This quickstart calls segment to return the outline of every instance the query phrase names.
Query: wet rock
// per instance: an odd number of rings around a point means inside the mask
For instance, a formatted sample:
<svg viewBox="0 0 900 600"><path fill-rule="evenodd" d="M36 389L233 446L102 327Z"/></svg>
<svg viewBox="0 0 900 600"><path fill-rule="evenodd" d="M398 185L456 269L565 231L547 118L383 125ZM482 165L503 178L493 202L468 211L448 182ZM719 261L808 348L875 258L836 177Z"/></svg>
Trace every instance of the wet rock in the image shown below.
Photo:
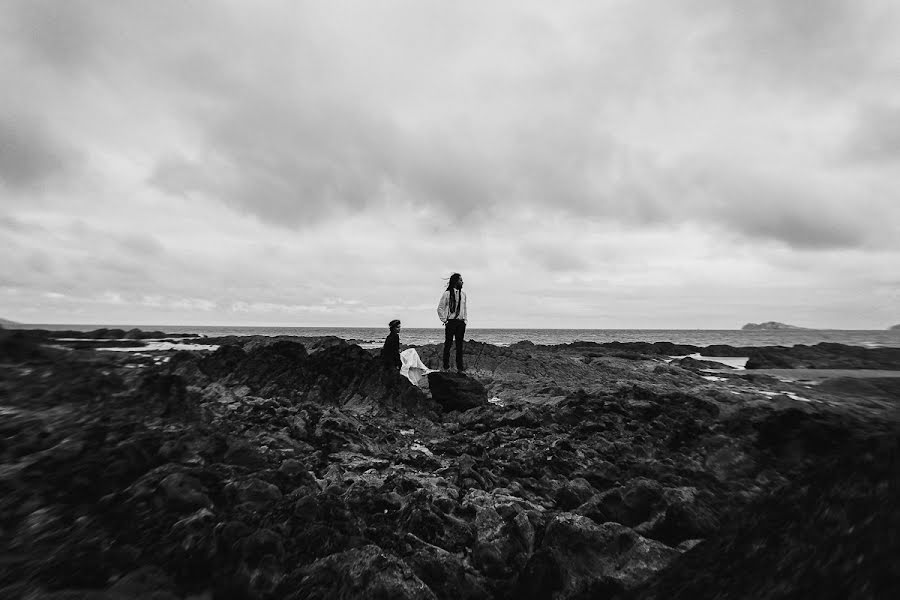
<svg viewBox="0 0 900 600"><path fill-rule="evenodd" d="M436 371L428 374L429 386L433 399L439 403L445 411L459 410L463 411L487 405L487 391L482 384L473 378L460 373Z"/></svg>
<svg viewBox="0 0 900 600"><path fill-rule="evenodd" d="M732 369L733 367L719 362L693 358L689 356L679 359L673 360L670 365L697 371L707 369Z"/></svg>

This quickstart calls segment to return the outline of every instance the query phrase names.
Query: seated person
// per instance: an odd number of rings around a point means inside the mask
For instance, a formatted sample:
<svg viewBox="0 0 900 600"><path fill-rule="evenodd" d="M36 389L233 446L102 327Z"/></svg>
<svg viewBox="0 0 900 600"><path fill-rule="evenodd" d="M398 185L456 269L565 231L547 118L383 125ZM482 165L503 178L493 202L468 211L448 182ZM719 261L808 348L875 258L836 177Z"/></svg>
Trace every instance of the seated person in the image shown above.
<svg viewBox="0 0 900 600"><path fill-rule="evenodd" d="M421 360L414 348L409 348L400 353L399 333L402 326L400 320L394 319L389 324L389 333L385 340L381 353L381 358L387 370L399 370L401 375L407 378L416 386L427 385L427 378L422 376L431 371Z"/></svg>

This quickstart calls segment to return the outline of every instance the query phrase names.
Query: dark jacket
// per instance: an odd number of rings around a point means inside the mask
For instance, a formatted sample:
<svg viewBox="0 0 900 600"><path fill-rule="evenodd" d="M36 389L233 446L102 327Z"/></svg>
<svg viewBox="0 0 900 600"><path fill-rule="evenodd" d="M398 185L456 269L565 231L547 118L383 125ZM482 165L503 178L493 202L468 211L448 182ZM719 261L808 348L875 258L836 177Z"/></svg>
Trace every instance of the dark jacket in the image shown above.
<svg viewBox="0 0 900 600"><path fill-rule="evenodd" d="M392 332L386 338L381 353L381 357L386 367L391 369L400 370L402 363L400 356L400 349L399 334Z"/></svg>

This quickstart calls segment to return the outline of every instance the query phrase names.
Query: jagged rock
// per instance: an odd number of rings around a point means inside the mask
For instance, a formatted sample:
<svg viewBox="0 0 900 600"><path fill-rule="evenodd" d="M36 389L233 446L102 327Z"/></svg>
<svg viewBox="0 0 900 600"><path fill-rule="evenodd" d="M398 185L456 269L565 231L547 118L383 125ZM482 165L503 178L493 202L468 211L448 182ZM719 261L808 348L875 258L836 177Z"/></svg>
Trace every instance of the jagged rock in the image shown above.
<svg viewBox="0 0 900 600"><path fill-rule="evenodd" d="M433 591L438 598L451 598L459 600L488 600L493 597L483 584L483 578L466 560L455 554L433 545L426 543L410 535L416 548L405 560L421 580Z"/></svg>
<svg viewBox="0 0 900 600"><path fill-rule="evenodd" d="M652 518L635 527L635 531L643 536L661 541L670 547L675 547L688 540L705 538L715 533L720 525L719 519L706 500L701 499L699 491L691 487L669 488L664 491L660 503L662 507Z"/></svg>
<svg viewBox="0 0 900 600"><path fill-rule="evenodd" d="M899 552L900 513L895 509L900 488L900 440L895 429L892 433L837 442L842 451L820 459L813 470L779 488L773 495L761 498L730 518L714 535L684 554L632 596L638 600L685 600L710 597L731 598L835 598L859 599L893 597L900 584L900 574L891 558Z"/></svg>
<svg viewBox="0 0 900 600"><path fill-rule="evenodd" d="M473 566L490 577L501 578L509 577L524 566L534 549L535 537L535 529L532 520L539 520L543 510L520 498L495 492L491 493L472 489L463 501L463 507L474 509L477 537L472 553Z"/></svg>
<svg viewBox="0 0 900 600"><path fill-rule="evenodd" d="M387 598L399 600L436 600L434 593L421 581L404 561L374 545L367 546L328 556L300 569L300 579L294 592L286 596L291 600L331 600L337 598Z"/></svg>
<svg viewBox="0 0 900 600"><path fill-rule="evenodd" d="M587 501L596 493L596 489L585 479L581 477L576 477L564 483L559 489L556 494L556 503L561 510L568 511L573 509L581 505Z"/></svg>
<svg viewBox="0 0 900 600"><path fill-rule="evenodd" d="M278 487L274 485L256 478L250 478L245 480L231 482L226 485L224 489L225 496L234 504L242 504L250 506L253 510L260 510L282 499L282 494Z"/></svg>
<svg viewBox="0 0 900 600"><path fill-rule="evenodd" d="M460 373L435 371L428 374L429 387L433 398L447 411L459 410L463 411L487 405L487 391L483 385L473 378Z"/></svg>
<svg viewBox="0 0 900 600"><path fill-rule="evenodd" d="M680 553L676 550L656 541L646 539L627 527L617 523L597 524L588 518L570 513L561 513L549 523L540 547L531 558L519 577L515 597L531 600L564 600L574 598L605 597L631 590L665 567Z"/></svg>
<svg viewBox="0 0 900 600"><path fill-rule="evenodd" d="M576 509L577 514L587 516L597 523L614 522L629 526L634 526L649 519L663 498L663 490L661 485L655 481L643 478L638 478L623 486L606 491L592 497Z"/></svg>
<svg viewBox="0 0 900 600"><path fill-rule="evenodd" d="M40 597L38 593L108 597L110 583L144 565L159 564L160 592L276 600L305 590L326 595L355 564L363 596L366 576L404 589L403 560L433 595L443 598L607 596L632 593L635 583L651 577L667 555L691 547L708 561L690 576L727 578L730 567L759 544L782 563L743 562L744 582L771 579L794 586L791 574L805 569L808 576L836 573L864 593L885 591L877 579L897 554L888 532L897 530L878 508L898 505L897 485L879 465L897 468L880 448L850 442L892 428L893 382L870 379L861 384L840 380L804 389L805 403L770 395L799 389L794 384L744 373L713 384L678 366L660 368L662 354L683 350L671 344L537 346L525 343L506 348L467 343L469 365L494 402L451 414L397 374L384 371L374 352L344 342L235 338L217 352L161 352L153 355L60 350L36 361L0 363L0 525L0 554L8 558L0 572L0 597ZM810 488L790 496L818 517L778 520L784 505L753 504L797 480ZM849 455L860 459L853 469L837 470L850 486L809 475L812 470ZM728 529L749 505L755 510L747 546ZM765 538L784 531L813 563L803 563ZM572 522L558 523L558 511L572 509L604 523ZM440 345L421 349L422 359L439 357ZM385 556L383 564L360 550L369 545ZM722 348L706 355L739 355L740 349ZM55 338L25 335L39 346ZM706 555L708 545L726 550ZM885 531L869 528L870 517Z"/></svg>

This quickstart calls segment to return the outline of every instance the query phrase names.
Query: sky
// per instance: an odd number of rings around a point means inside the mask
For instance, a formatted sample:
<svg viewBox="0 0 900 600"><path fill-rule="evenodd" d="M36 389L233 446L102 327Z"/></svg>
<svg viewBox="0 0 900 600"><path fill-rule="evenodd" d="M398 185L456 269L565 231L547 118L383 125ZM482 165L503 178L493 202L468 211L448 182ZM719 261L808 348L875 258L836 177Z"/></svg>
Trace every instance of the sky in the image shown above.
<svg viewBox="0 0 900 600"><path fill-rule="evenodd" d="M30 323L315 326L380 326L397 317L408 327L440 327L435 308L451 272L463 273L471 327L739 329L744 323L774 320L806 327L882 330L900 321L900 4L893 0L593 0L581 2L388 0L368 1L1 0L0 16L0 317Z"/></svg>

